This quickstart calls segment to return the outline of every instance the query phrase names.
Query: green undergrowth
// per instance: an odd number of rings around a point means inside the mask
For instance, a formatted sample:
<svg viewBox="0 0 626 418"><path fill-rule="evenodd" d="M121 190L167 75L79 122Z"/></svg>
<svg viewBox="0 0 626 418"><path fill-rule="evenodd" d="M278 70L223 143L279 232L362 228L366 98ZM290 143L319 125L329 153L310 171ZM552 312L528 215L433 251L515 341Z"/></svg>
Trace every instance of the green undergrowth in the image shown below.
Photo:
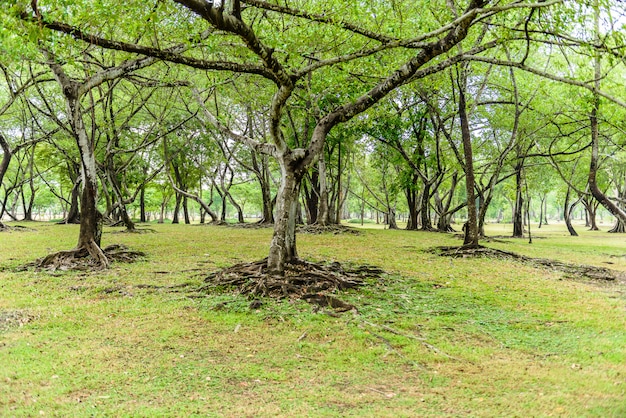
<svg viewBox="0 0 626 418"><path fill-rule="evenodd" d="M359 309L339 315L297 300L263 300L261 306L252 310L248 299L228 290L212 294L196 292L207 272L243 261L253 261L266 256L272 229L246 229L217 226L150 225L155 234L117 234L118 228L106 228L102 244L123 244L148 255L135 264L116 264L103 272L54 272L18 271L17 267L54 251L72 248L77 238L78 226L28 223L32 230L0 234L0 326L0 374L0 416L144 417L163 416L299 416L324 417L507 416L620 417L626 415L626 289L620 284L609 286L568 278L558 273L507 260L443 258L425 251L434 246L460 244L459 238L447 234L367 229L360 235L299 235L299 254L307 260L376 265L388 272L381 279L367 279L367 286L335 295ZM612 234L584 232L578 238L567 238L557 226L542 228L532 246L521 240L500 239L486 245L534 256L622 269L626 237ZM500 224L491 228L499 234Z"/></svg>

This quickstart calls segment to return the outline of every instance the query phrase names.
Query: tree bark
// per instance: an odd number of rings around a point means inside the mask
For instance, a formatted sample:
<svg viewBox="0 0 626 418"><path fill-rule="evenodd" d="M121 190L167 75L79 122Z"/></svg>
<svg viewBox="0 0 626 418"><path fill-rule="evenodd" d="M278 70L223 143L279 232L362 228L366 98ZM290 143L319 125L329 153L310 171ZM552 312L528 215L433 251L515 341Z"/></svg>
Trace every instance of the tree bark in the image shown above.
<svg viewBox="0 0 626 418"><path fill-rule="evenodd" d="M579 236L573 227L571 221L571 216L575 207L580 201L580 199L575 202L571 205L569 203L571 192L571 188L568 186L567 192L565 198L564 205L564 209L563 213L566 226L571 236Z"/></svg>
<svg viewBox="0 0 626 418"><path fill-rule="evenodd" d="M329 199L328 189L327 184L327 174L326 163L324 153L323 151L318 160L319 184L319 206L317 220L317 224L321 226L325 226L329 224L329 218L330 216L328 199Z"/></svg>
<svg viewBox="0 0 626 418"><path fill-rule="evenodd" d="M63 223L68 224L80 224L79 196L80 198L80 188L82 181L78 176L74 182L71 192L70 196L70 207L68 211L67 215L63 222Z"/></svg>
<svg viewBox="0 0 626 418"><path fill-rule="evenodd" d="M298 205L299 190L304 173L299 160L295 158L290 151L278 158L281 174L281 178L280 187L277 194L276 207L276 219L275 219L273 236L271 241L268 259L268 269L277 274L283 274L285 265L297 258L296 235L295 231Z"/></svg>
<svg viewBox="0 0 626 418"><path fill-rule="evenodd" d="M413 175L413 181L411 185L405 188L405 194L409 211L407 224L406 229L409 230L418 230L419 226L419 220L418 222L419 215L418 204L418 192L416 189L415 184L417 180L416 175Z"/></svg>
<svg viewBox="0 0 626 418"><path fill-rule="evenodd" d="M432 231L433 229L430 214L430 193L431 185L429 181L424 181L424 188L421 194L421 207L420 211L421 215L421 230L428 231Z"/></svg>
<svg viewBox="0 0 626 418"><path fill-rule="evenodd" d="M140 207L140 222L144 223L147 222L146 210L145 197L145 185L141 186L139 203Z"/></svg>
<svg viewBox="0 0 626 418"><path fill-rule="evenodd" d="M466 104L464 87L459 81L459 115L461 128L464 156L464 166L466 181L467 207L468 219L464 229L464 247L474 248L479 246L479 241L475 192L475 182L473 162L473 157L471 136L466 108Z"/></svg>
<svg viewBox="0 0 626 418"><path fill-rule="evenodd" d="M12 152L10 147L4 136L0 132L0 146L3 152L3 157L0 163L0 186L1 188L4 176L8 169L9 164L12 157ZM6 228L0 218L0 229Z"/></svg>
<svg viewBox="0 0 626 418"><path fill-rule="evenodd" d="M178 193L176 193L175 200L175 206L173 214L172 223L173 224L180 224L179 217L180 208L182 200L182 195Z"/></svg>
<svg viewBox="0 0 626 418"><path fill-rule="evenodd" d="M513 238L522 238L524 234L523 219L523 211L524 203L522 191L523 181L522 171L523 169L523 161L518 161L515 167L516 187L516 195L513 214Z"/></svg>
<svg viewBox="0 0 626 418"><path fill-rule="evenodd" d="M626 223L626 213L608 198L599 188L597 184L597 174L599 166L599 132L598 115L600 107L600 97L598 93L600 88L601 72L601 66L599 52L596 52L594 60L594 87L593 106L590 117L590 122L592 142L592 151L591 155L588 182L590 190L594 198L614 216L618 221L615 227L619 226L619 222ZM599 20L599 10L596 3L594 14L594 23L597 39L600 35Z"/></svg>

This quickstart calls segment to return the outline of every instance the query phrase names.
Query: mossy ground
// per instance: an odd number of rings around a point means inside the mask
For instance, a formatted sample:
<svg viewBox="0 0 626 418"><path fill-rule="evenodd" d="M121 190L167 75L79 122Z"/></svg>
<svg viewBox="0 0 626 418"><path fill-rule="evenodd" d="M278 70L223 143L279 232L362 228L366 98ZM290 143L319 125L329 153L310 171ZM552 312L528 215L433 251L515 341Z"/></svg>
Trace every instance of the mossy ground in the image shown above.
<svg viewBox="0 0 626 418"><path fill-rule="evenodd" d="M299 235L299 254L307 260L376 265L390 273L362 288L342 293L340 297L358 307L359 315L348 312L336 318L317 311L304 301L268 300L257 310L249 310L249 300L227 291L202 296L193 291L211 270L266 256L271 230L179 225L151 225L155 234L112 234L116 229L107 229L102 244L123 244L148 256L135 264L115 264L108 270L94 273L15 271L16 267L54 251L72 249L78 236L77 225L27 224L36 230L0 234L0 312L13 319L0 329L0 416L147 416L353 416L364 417L467 416L529 416L626 417L626 290L620 283L603 284L566 278L560 273L503 260L443 258L425 251L434 246L459 244L459 239L447 234L367 229L361 235ZM626 272L626 236L579 230L581 237L570 238L561 224L532 231L538 237L531 246L524 240L503 240L486 245L531 256L609 267ZM491 225L488 233L505 236L510 225Z"/></svg>

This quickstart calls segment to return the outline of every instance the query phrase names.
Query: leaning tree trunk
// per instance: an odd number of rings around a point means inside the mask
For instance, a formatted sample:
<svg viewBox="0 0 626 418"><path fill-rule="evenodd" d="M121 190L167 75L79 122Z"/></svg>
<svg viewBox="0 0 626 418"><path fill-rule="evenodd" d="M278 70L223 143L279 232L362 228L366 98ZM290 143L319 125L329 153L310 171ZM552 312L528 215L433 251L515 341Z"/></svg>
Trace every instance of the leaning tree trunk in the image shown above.
<svg viewBox="0 0 626 418"><path fill-rule="evenodd" d="M298 200L300 187L304 172L303 168L299 166L298 162L294 160L291 154L283 155L278 158L281 172L281 179L276 201L276 212L273 236L271 241L268 259L268 269L277 274L283 274L285 270L285 265L297 259L296 234L296 225L298 206Z"/></svg>
<svg viewBox="0 0 626 418"><path fill-rule="evenodd" d="M464 89L459 82L459 114L463 144L465 165L467 204L468 219L464 229L464 247L474 248L479 246L479 241L475 192L475 181L473 163L473 157L470 128L466 108Z"/></svg>
<svg viewBox="0 0 626 418"><path fill-rule="evenodd" d="M594 88L593 106L590 117L590 121L592 142L592 149L588 181L589 188L594 198L614 216L618 221L615 227L619 226L619 222L626 223L626 213L619 207L609 199L606 196L599 188L597 184L597 175L599 163L599 134L598 115L600 107L600 97L598 93L600 87L601 73L600 58L597 51L594 61L594 73L595 77ZM594 21L597 37L599 37L599 13L596 7Z"/></svg>
<svg viewBox="0 0 626 418"><path fill-rule="evenodd" d="M625 233L626 231L626 225L621 219L617 218L616 223L613 228L608 231L610 233Z"/></svg>
<svg viewBox="0 0 626 418"><path fill-rule="evenodd" d="M574 209L581 200L581 197L571 205L569 203L571 192L571 188L568 186L567 192L565 197L564 208L564 218L567 229L571 236L579 236L573 227L571 220L572 214Z"/></svg>

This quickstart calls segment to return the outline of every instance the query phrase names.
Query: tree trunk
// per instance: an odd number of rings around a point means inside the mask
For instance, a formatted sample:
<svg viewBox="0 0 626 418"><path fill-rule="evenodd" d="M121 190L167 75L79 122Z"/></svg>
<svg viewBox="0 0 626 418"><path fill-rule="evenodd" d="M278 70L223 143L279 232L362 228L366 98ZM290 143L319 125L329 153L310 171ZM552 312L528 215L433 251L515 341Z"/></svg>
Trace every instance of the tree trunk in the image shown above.
<svg viewBox="0 0 626 418"><path fill-rule="evenodd" d="M0 133L0 146L3 152L3 157L1 162L0 160L0 187L2 186L2 182L5 174L8 169L9 164L12 156L12 152L9 145L4 136ZM6 228L0 218L0 230Z"/></svg>
<svg viewBox="0 0 626 418"><path fill-rule="evenodd" d="M184 196L182 200L182 205L184 218L185 224L190 224L190 218L188 205L188 201L186 196Z"/></svg>
<svg viewBox="0 0 626 418"><path fill-rule="evenodd" d="M317 220L316 224L323 226L328 225L330 216L329 209L328 199L327 174L325 157L323 152L318 161L319 181L319 206Z"/></svg>
<svg viewBox="0 0 626 418"><path fill-rule="evenodd" d="M430 214L430 191L431 185L428 181L424 181L424 188L421 194L421 207L420 211L421 215L421 230L428 231L432 231L433 229Z"/></svg>
<svg viewBox="0 0 626 418"><path fill-rule="evenodd" d="M414 175L413 179L414 181L412 185L405 188L405 194L407 201L408 211L409 209L408 219L406 229L409 230L418 230L418 223L419 211L417 206L418 198L418 192L414 186L416 179Z"/></svg>
<svg viewBox="0 0 626 418"><path fill-rule="evenodd" d="M141 186L139 203L140 209L140 222L144 223L147 222L146 212L145 195L145 185Z"/></svg>
<svg viewBox="0 0 626 418"><path fill-rule="evenodd" d="M574 209L580 200L576 201L575 203L570 206L569 201L571 193L571 189L568 185L568 187L564 203L564 209L563 213L566 226L571 236L579 236L573 227L571 221L571 216Z"/></svg>
<svg viewBox="0 0 626 418"><path fill-rule="evenodd" d="M396 220L396 214L394 209L389 207L389 211L385 214L389 230L390 229L398 229L397 223Z"/></svg>
<svg viewBox="0 0 626 418"><path fill-rule="evenodd" d="M285 264L297 259L296 234L296 225L298 206L299 191L303 175L304 174L301 168L297 167L297 163L289 155L278 158L281 172L281 180L276 201L276 215L273 236L271 241L268 259L268 269L277 274L284 274Z"/></svg>
<svg viewBox="0 0 626 418"><path fill-rule="evenodd" d="M475 181L473 163L473 157L471 137L466 107L464 88L459 81L459 115L461 128L464 156L464 167L466 179L467 209L468 215L468 219L464 229L464 247L474 248L479 246L479 241L476 204L475 193Z"/></svg>
<svg viewBox="0 0 626 418"><path fill-rule="evenodd" d="M303 182L302 187L304 200L304 204L307 218L307 222L309 225L317 223L319 210L319 171L315 166L307 177L307 181Z"/></svg>
<svg viewBox="0 0 626 418"><path fill-rule="evenodd" d="M71 191L70 203L70 207L66 217L63 223L68 224L76 224L80 223L80 214L79 205L80 187L83 181L79 178L77 178Z"/></svg>
<svg viewBox="0 0 626 418"><path fill-rule="evenodd" d="M513 238L522 238L524 234L523 221L523 208L524 204L522 192L522 184L523 180L522 171L523 161L521 164L519 161L515 168L516 178L516 193L513 216Z"/></svg>
<svg viewBox="0 0 626 418"><path fill-rule="evenodd" d="M599 188L597 184L597 175L599 163L599 132L598 115L600 107L600 97L598 93L600 86L600 81L602 76L601 71L600 58L597 51L594 60L594 73L595 77L594 84L595 89L594 94L593 106L590 117L590 121L592 142L592 151L591 155L588 182L590 190L594 198L614 216L618 221L616 228L619 226L619 222L626 223L626 213L614 203L606 197L604 193ZM594 13L594 22L597 39L599 37L599 11L596 6Z"/></svg>
<svg viewBox="0 0 626 418"><path fill-rule="evenodd" d="M273 200L271 194L270 174L268 165L267 156L262 155L260 164L255 152L252 152L252 167L260 187L262 198L262 217L259 223L263 223L270 224L274 222L273 209Z"/></svg>
<svg viewBox="0 0 626 418"><path fill-rule="evenodd" d="M179 213L182 199L182 195L178 193L176 195L175 206L172 220L172 224L179 224Z"/></svg>
<svg viewBox="0 0 626 418"><path fill-rule="evenodd" d="M585 196L582 201L585 208L586 213L587 217L589 230L598 231L599 229L597 225L597 211L599 203L591 197Z"/></svg>

